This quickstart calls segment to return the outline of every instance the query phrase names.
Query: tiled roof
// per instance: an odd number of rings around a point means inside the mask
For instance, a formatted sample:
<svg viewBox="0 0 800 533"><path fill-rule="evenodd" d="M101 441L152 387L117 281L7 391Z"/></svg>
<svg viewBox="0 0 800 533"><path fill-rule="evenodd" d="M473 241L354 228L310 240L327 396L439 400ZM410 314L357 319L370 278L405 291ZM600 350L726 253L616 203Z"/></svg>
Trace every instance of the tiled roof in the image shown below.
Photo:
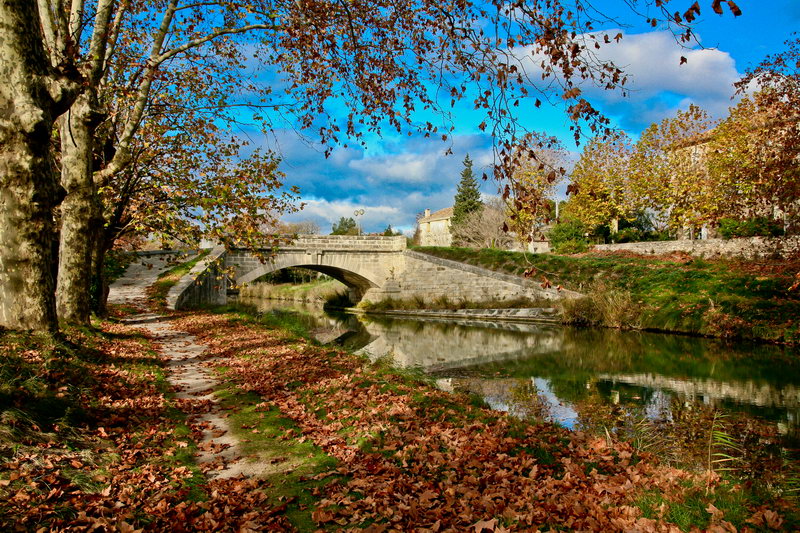
<svg viewBox="0 0 800 533"><path fill-rule="evenodd" d="M420 218L420 222L429 222L448 219L453 216L453 207L446 207L448 208L441 209L432 213L428 216L421 219Z"/></svg>

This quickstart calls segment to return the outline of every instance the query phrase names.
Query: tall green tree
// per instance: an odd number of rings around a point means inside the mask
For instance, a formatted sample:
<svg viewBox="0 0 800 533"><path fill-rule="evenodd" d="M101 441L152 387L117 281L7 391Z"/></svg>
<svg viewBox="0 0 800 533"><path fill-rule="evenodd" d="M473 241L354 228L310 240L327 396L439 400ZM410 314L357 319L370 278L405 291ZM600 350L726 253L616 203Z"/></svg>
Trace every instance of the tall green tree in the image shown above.
<svg viewBox="0 0 800 533"><path fill-rule="evenodd" d="M461 173L461 179L458 185L456 194L454 199L453 214L451 221L451 233L455 232L457 227L463 224L471 213L481 210L484 207L480 197L479 185L473 173L473 163L468 154L467 154L463 162L464 167Z"/></svg>
<svg viewBox="0 0 800 533"><path fill-rule="evenodd" d="M332 225L332 230L331 235L354 235L358 234L358 230L356 222L353 218L349 217L341 217L340 220Z"/></svg>

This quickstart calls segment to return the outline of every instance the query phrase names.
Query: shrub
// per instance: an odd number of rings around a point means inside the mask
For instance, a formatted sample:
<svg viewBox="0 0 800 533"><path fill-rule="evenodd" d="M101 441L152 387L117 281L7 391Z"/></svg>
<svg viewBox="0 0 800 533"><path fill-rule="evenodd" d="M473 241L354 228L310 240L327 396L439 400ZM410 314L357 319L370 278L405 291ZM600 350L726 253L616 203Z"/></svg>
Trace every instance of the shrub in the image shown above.
<svg viewBox="0 0 800 533"><path fill-rule="evenodd" d="M576 220L567 220L554 226L547 234L554 252L563 254L576 253L587 250L588 244L586 237L586 227L580 222Z"/></svg>
<svg viewBox="0 0 800 533"><path fill-rule="evenodd" d="M351 307L353 304L351 300L347 291L337 291L336 293L332 294L327 297L323 306L324 309L333 308L342 308Z"/></svg>
<svg viewBox="0 0 800 533"><path fill-rule="evenodd" d="M719 231L723 238L728 239L738 237L769 236L774 237L779 236L784 234L783 225L777 221L767 217L755 217L745 220L739 220L731 218L724 218L719 221Z"/></svg>
<svg viewBox="0 0 800 533"><path fill-rule="evenodd" d="M592 286L585 297L560 300L559 305L563 323L582 326L603 326L622 329L640 329L642 319L642 308L640 303L636 303L630 292L620 288L609 286L603 283L597 283Z"/></svg>
<svg viewBox="0 0 800 533"><path fill-rule="evenodd" d="M560 254L565 254L565 255L585 252L588 248L588 243L584 240L570 240L559 243L557 246L553 246L553 251Z"/></svg>
<svg viewBox="0 0 800 533"><path fill-rule="evenodd" d="M636 228L630 227L621 230L611 236L612 240L617 243L638 242L643 240L643 232Z"/></svg>
<svg viewBox="0 0 800 533"><path fill-rule="evenodd" d="M610 235L609 240L615 243L640 242L655 241L663 241L672 239L668 232L664 231L659 232L654 230L646 231L633 227L628 227Z"/></svg>

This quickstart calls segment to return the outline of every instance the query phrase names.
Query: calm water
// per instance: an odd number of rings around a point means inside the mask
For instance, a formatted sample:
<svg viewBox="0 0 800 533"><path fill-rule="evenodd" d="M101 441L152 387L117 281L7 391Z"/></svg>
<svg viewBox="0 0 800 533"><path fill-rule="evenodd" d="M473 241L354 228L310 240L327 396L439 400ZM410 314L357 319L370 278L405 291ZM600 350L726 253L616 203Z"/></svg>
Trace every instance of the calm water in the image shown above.
<svg viewBox="0 0 800 533"><path fill-rule="evenodd" d="M800 358L797 350L762 344L727 342L674 335L529 324L412 320L324 313L319 307L294 307L319 342L336 342L374 359L388 357L398 366L419 368L434 377L438 386L444 390L472 392L481 396L490 406L519 416L550 420L572 429L606 430L635 433L641 420L649 420L664 437L689 442L697 432L696 445L701 447L714 416L722 413L730 431L760 447L776 445L785 453L798 445L800 410ZM262 311L275 309L277 301L241 301ZM657 442L652 433L644 436Z"/></svg>

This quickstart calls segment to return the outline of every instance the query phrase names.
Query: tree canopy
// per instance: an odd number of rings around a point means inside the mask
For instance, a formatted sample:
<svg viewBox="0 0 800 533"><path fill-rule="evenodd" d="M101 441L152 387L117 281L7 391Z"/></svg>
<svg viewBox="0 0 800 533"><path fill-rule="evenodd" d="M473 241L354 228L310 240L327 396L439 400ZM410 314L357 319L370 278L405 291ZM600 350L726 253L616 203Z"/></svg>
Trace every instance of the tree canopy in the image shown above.
<svg viewBox="0 0 800 533"><path fill-rule="evenodd" d="M230 133L244 121L268 132L283 123L317 137L330 151L335 144L365 143L370 135L389 129L448 137L453 127L449 114L456 101L469 98L486 118L479 126L492 132L499 154L496 175L512 176L503 161L520 136L519 112L555 95L562 103L578 139L582 128L604 129L609 123L582 94L586 83L616 91L625 83L624 72L610 62L598 62L591 52L608 41L608 35L593 32L604 17L585 1L516 2L456 0L396 2L392 0L337 2L326 0L214 0L196 3L180 0L40 0L36 1L9 0L1 5L0 70L8 74L25 57L45 58L33 74L13 87L16 94L34 95L25 107L1 104L14 112L0 129L2 139L14 133L23 113L36 109L51 120L68 111L59 120L55 150L43 131L52 132L54 124L24 132L26 142L6 147L12 161L23 161L26 143L60 163L60 188L33 175L42 171L11 163L3 169L3 187L22 182L28 191L13 208L30 213L59 206L60 245L57 269L46 266L32 280L57 272L58 312L62 319L88 324L89 271L101 272L103 253L119 226L176 232L183 227L195 236L204 231L224 240L235 234L252 243L267 212L262 199L273 199L273 208L284 208L288 199L275 191L274 155L238 153ZM34 217L9 225L23 240L1 238L0 265L46 259L53 244ZM29 327L55 329L50 300L40 293L51 290L53 283L22 280L22 285L7 284L6 299L36 293L38 319L25 320ZM685 11L660 0L646 20L671 26L686 41L701 7L695 1ZM177 152L176 138L188 123L202 139ZM710 1L713 11L739 13L734 2ZM181 164L177 176L158 170L163 159L167 166ZM18 320L4 318L1 325L19 327ZM250 173L273 172L261 181ZM218 148L221 159L203 157ZM1 212L2 220L17 220L11 213ZM167 199L175 209L159 208ZM33 90L44 79L45 90ZM197 224L186 223L197 214Z"/></svg>
<svg viewBox="0 0 800 533"><path fill-rule="evenodd" d="M332 230L331 235L358 235L358 229L356 221L351 217L341 217L340 220L332 225Z"/></svg>

